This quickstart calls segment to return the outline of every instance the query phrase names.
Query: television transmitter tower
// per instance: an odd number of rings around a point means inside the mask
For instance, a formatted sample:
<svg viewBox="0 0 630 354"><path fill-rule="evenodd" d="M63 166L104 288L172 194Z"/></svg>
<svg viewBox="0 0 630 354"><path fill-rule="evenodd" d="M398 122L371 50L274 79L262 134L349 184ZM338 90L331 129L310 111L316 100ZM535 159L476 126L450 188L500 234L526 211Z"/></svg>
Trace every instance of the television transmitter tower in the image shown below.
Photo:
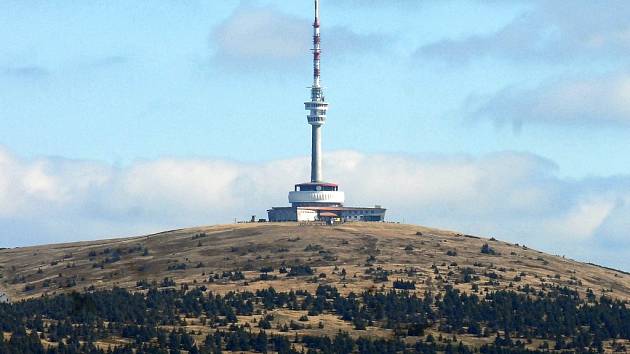
<svg viewBox="0 0 630 354"><path fill-rule="evenodd" d="M323 93L323 89L321 85L321 47L319 5L319 0L315 0L315 19L313 25L314 32L313 37L313 84L311 88L311 100L305 103L305 109L309 111L308 117L308 122L312 127L312 145L311 168L311 182L323 182L322 171L322 127L325 123L328 106Z"/></svg>
<svg viewBox="0 0 630 354"><path fill-rule="evenodd" d="M344 207L345 193L339 189L337 184L324 181L322 171L322 127L325 123L328 107L321 83L321 55L320 16L320 0L315 0L315 19L313 25L313 82L310 88L311 92L310 101L305 102L305 108L308 112L307 121L311 125L312 136L311 173L310 182L296 184L288 196L290 207L274 207L268 210L269 221L275 222L302 221L306 222L315 221L323 221L332 223L346 221L384 221L386 209L380 206L368 207Z"/></svg>

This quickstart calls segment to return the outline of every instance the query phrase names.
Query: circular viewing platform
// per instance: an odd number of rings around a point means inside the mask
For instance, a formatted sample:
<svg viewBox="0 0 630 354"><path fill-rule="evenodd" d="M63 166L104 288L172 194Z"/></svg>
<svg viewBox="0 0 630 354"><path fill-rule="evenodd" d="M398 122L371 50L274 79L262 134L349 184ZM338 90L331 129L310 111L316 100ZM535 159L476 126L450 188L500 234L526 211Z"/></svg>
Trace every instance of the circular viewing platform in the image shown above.
<svg viewBox="0 0 630 354"><path fill-rule="evenodd" d="M294 191L289 192L289 201L294 207L299 206L342 206L345 200L345 193L340 191L338 185L330 183L317 183L305 183L296 185Z"/></svg>

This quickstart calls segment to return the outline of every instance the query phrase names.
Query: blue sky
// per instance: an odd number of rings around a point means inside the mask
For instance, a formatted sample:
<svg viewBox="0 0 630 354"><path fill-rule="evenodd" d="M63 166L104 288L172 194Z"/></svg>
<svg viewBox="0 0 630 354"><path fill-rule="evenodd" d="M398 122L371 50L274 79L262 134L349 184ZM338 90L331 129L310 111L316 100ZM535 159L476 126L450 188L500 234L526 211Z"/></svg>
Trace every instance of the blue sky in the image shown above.
<svg viewBox="0 0 630 354"><path fill-rule="evenodd" d="M324 131L325 177L341 183L351 203L381 203L389 207L391 219L488 235L587 261L630 270L630 220L630 70L626 59L630 53L630 4L622 1L592 2L500 1L322 0L323 80L331 107ZM226 222L252 214L262 215L268 206L286 204L286 193L293 183L308 179L309 130L303 108L311 78L309 50L312 1L67 1L50 2L5 0L0 7L0 246L15 246L151 232L169 228Z"/></svg>

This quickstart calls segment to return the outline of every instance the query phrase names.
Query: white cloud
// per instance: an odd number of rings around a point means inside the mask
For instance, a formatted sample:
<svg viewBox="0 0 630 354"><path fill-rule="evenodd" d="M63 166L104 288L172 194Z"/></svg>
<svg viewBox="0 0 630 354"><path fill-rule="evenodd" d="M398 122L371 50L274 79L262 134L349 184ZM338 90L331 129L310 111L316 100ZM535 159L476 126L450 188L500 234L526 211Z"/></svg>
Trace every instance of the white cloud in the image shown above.
<svg viewBox="0 0 630 354"><path fill-rule="evenodd" d="M248 60L254 59L285 60L302 56L309 50L309 25L308 21L285 14L272 7L256 7L240 5L228 19L218 26L213 34L213 38L216 42L221 55L231 58L236 58Z"/></svg>
<svg viewBox="0 0 630 354"><path fill-rule="evenodd" d="M606 219L610 216L616 205L615 201L607 200L583 200L566 212L564 216L557 219L550 220L545 227L558 238L564 238L568 240L581 240L588 239L594 236L597 230L602 227Z"/></svg>
<svg viewBox="0 0 630 354"><path fill-rule="evenodd" d="M498 123L511 123L518 127L522 124L531 122L560 124L575 123L599 123L630 124L630 75L625 72L619 72L586 79L580 78L564 78L550 81L532 89L523 89L510 87L488 97L478 97L470 101L467 108L469 116L476 118L483 117L491 119Z"/></svg>
<svg viewBox="0 0 630 354"><path fill-rule="evenodd" d="M555 176L556 167L552 162L532 155L508 152L475 158L467 156L437 156L419 159L411 156L368 154L353 151L339 151L327 155L325 169L330 180L339 182L347 194L348 203L356 205L382 204L388 208L391 219L488 235L592 261L630 269L628 260L607 258L622 246L629 247L627 213L630 200L630 177L598 178L580 181L564 180ZM43 158L26 160L0 148L0 246L9 246L137 234L181 227L230 222L236 217L244 219L253 214L263 215L268 207L287 204L286 196L293 184L307 178L308 158L299 158L256 164L248 164L212 159L163 159L137 162L123 168L96 162Z"/></svg>
<svg viewBox="0 0 630 354"><path fill-rule="evenodd" d="M512 67L521 64L522 73L513 75L518 82L506 83L507 87L493 94L474 98L467 102L468 115L473 118L486 117L498 123L511 123L517 131L524 124L535 122L569 125L580 123L596 123L592 125L630 124L630 75L627 69L627 58L630 52L630 2L614 0L603 2L578 0L567 3L556 1L528 0L515 2L518 13L508 24L491 33L475 33L456 38L446 38L421 46L415 53L416 58L434 58L460 66L464 63L473 62L480 65L495 65L500 61L507 61ZM529 87L523 87L524 82L530 83ZM605 75L602 70L610 70Z"/></svg>
<svg viewBox="0 0 630 354"><path fill-rule="evenodd" d="M229 17L214 29L211 35L211 42L215 47L215 58L224 63L241 66L257 64L259 69L261 65L281 65L285 70L287 64L308 60L308 54L312 45L312 20L299 17L285 13L273 6L258 6L244 3L240 5ZM377 51L385 45L385 37L377 34L358 34L345 27L335 26L325 27L323 35L323 45L325 49L325 54L336 55L353 52Z"/></svg>
<svg viewBox="0 0 630 354"><path fill-rule="evenodd" d="M630 2L614 0L603 2L582 0L567 2L534 0L526 2L528 8L510 23L494 33L486 34L476 34L461 38L444 39L421 47L416 54L427 57L436 57L457 62L464 62L478 57L491 56L517 61L545 61L557 63L576 60L611 59L624 59L630 52L630 23L626 20L630 14Z"/></svg>

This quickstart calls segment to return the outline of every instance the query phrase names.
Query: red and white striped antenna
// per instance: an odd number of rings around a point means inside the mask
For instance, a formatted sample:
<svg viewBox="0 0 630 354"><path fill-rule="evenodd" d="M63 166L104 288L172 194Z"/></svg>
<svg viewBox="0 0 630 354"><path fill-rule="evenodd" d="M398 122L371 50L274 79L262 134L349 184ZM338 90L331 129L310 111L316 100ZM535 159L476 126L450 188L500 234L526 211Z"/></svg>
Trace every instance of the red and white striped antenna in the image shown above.
<svg viewBox="0 0 630 354"><path fill-rule="evenodd" d="M319 0L315 0L315 18L313 26L314 27L313 42L313 55L314 77L314 82L313 86L318 87L320 86L321 71L320 70L321 44L320 30L319 7Z"/></svg>

